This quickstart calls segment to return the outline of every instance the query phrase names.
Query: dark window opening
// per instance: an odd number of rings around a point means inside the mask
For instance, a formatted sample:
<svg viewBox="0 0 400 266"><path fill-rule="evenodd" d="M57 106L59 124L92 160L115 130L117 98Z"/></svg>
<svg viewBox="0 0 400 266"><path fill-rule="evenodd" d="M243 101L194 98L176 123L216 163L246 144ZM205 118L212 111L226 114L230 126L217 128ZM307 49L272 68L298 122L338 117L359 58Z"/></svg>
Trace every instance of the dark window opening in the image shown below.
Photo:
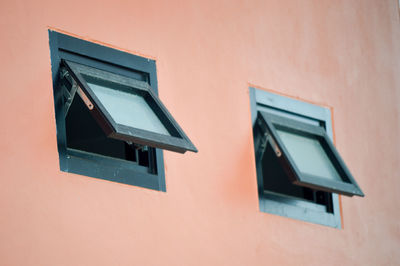
<svg viewBox="0 0 400 266"><path fill-rule="evenodd" d="M276 155L271 145L268 143L266 147L265 151L261 160L262 175L263 181L263 188L264 192L271 192L279 194L283 196L289 196L294 198L292 199L302 200L321 205L325 207L327 212L333 213L332 197L331 193L322 191L314 190L310 188L298 186L291 183L284 169L278 160Z"/></svg>
<svg viewBox="0 0 400 266"><path fill-rule="evenodd" d="M80 97L74 97L68 111L66 118L66 127L67 147L74 149L106 156L134 162L142 166L149 167L149 156L154 156L154 148L150 148L146 146L140 146L120 140L108 138L90 113L88 109Z"/></svg>

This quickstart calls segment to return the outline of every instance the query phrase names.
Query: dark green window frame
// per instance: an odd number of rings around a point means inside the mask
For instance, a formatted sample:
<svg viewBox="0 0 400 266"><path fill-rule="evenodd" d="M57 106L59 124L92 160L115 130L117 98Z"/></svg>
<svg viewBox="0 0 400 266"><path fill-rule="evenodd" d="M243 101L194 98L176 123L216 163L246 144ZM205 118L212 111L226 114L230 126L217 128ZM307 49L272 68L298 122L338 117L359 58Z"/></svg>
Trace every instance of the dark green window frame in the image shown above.
<svg viewBox="0 0 400 266"><path fill-rule="evenodd" d="M69 147L67 143L66 116L75 93L63 89L62 84L65 80L63 74L70 73L70 69L62 70L66 67L63 61L69 61L84 65L91 69L95 69L122 77L146 88L148 94L153 93L150 97L157 98L158 89L155 60L138 56L90 42L49 30L49 39L54 98L57 133L57 143L59 156L60 170L66 172L78 174L161 191L166 191L164 163L163 158L163 150L157 147L161 147L163 141L159 141L156 147L142 146L148 156L148 166L144 166L136 162L121 159ZM194 146L190 146L190 141L181 146L175 144L167 148L176 149L179 153L185 150L195 150ZM156 145L157 137L152 139L142 139L141 145L152 144ZM101 113L96 101L92 101L93 106L86 107L98 110L97 115ZM79 88L86 93L84 83L78 80ZM182 131L180 142L188 140ZM122 140L128 137L133 141L133 136L119 136ZM169 116L168 110L160 116ZM139 135L135 135L135 141L139 139ZM102 122L107 122L103 117Z"/></svg>
<svg viewBox="0 0 400 266"><path fill-rule="evenodd" d="M318 204L286 195L272 192L264 189L262 169L260 157L257 153L260 143L260 134L253 133L256 163L259 205L260 211L267 213L304 221L336 228L341 228L341 217L338 193L328 193L331 198L331 202L330 207ZM327 136L332 140L333 136L331 114L330 109L301 101L259 89L252 87L249 88L252 125L256 125L259 111L265 112L296 120L303 123L322 127L326 132ZM270 142L265 142L265 145L271 145Z"/></svg>

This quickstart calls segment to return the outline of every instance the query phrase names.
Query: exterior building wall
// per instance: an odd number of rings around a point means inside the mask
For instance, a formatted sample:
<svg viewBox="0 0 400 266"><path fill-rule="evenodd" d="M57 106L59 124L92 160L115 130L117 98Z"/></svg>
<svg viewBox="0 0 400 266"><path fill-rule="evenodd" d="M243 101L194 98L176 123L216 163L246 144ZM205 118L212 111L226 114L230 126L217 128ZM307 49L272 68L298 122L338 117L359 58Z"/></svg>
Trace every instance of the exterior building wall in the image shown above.
<svg viewBox="0 0 400 266"><path fill-rule="evenodd" d="M400 30L397 0L333 1L326 0L294 1L283 0L252 1L108 1L49 1L7 0L0 3L1 64L0 113L0 265L396 265L400 264L400 175L400 139L399 94ZM200 151L196 154L164 152L166 193L63 172L59 171L48 34L49 29L154 59L157 63L159 96ZM336 146L366 195L362 198L341 197L342 230L259 212L249 96L249 86L256 87L332 108Z"/></svg>

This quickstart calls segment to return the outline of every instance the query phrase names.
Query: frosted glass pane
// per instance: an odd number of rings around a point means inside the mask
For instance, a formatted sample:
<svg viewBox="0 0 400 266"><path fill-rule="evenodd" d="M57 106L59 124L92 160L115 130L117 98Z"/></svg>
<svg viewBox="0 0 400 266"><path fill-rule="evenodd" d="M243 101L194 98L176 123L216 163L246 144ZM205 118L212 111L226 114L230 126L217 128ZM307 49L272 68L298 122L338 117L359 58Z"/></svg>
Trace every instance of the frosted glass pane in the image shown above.
<svg viewBox="0 0 400 266"><path fill-rule="evenodd" d="M317 139L294 134L286 131L278 130L277 131L278 134L295 163L299 170L303 173L321 177L332 180L339 181L343 181L340 177L320 143Z"/></svg>
<svg viewBox="0 0 400 266"><path fill-rule="evenodd" d="M116 123L136 128L150 131L166 135L170 135L167 130L142 96L137 95L95 84L87 82L90 87Z"/></svg>

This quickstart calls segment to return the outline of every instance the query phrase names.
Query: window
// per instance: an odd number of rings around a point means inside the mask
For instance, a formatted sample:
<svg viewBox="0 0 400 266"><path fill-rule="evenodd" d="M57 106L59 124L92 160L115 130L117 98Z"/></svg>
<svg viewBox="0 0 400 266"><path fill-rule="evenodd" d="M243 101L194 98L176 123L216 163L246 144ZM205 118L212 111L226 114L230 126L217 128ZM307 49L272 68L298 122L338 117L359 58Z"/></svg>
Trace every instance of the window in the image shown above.
<svg viewBox="0 0 400 266"><path fill-rule="evenodd" d="M281 165L294 184L315 189L338 193L349 196L357 195L364 196L356 182L349 171L323 128L320 126L309 125L295 120L268 113L259 110L255 131L259 134L264 132L264 136L259 140L269 142L272 146ZM265 150L265 142L258 147L257 153L261 158Z"/></svg>
<svg viewBox="0 0 400 266"><path fill-rule="evenodd" d="M363 197L363 193L350 173L331 141L332 136L331 115L329 109L253 88L250 88L251 111L252 116L260 210L265 212L325 225L340 228L340 218L338 197L337 193L349 196L355 195Z"/></svg>
<svg viewBox="0 0 400 266"><path fill-rule="evenodd" d="M65 71L64 77L69 74L73 76L72 81L74 90L73 95L76 90L104 131L109 137L135 143L184 153L188 150L197 152L196 148L186 136L155 94L146 82L136 80L69 61L63 59L61 71Z"/></svg>
<svg viewBox="0 0 400 266"><path fill-rule="evenodd" d="M183 153L187 151L197 152L195 147L159 99L157 95L157 82L155 61L82 40L49 30L54 95L56 118L58 147L61 171L64 171L157 190L166 191L162 149Z"/></svg>

